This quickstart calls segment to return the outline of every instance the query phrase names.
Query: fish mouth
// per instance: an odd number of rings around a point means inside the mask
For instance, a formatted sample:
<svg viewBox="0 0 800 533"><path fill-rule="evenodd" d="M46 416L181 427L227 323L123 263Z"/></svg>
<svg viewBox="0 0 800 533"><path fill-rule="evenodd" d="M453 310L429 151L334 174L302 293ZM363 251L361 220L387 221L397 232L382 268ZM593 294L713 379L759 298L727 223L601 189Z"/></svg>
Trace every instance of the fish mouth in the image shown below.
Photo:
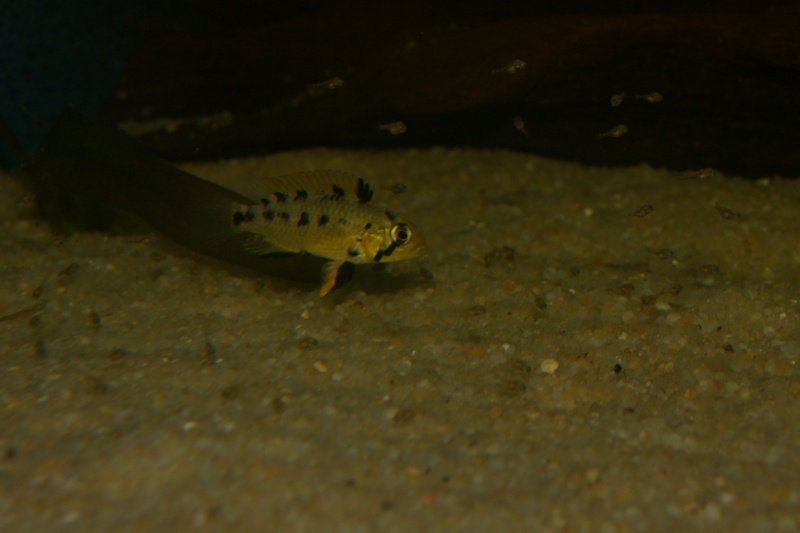
<svg viewBox="0 0 800 533"><path fill-rule="evenodd" d="M411 226L412 232L412 239L408 244L405 253L409 258L427 255L428 251L427 243L425 239L416 227Z"/></svg>

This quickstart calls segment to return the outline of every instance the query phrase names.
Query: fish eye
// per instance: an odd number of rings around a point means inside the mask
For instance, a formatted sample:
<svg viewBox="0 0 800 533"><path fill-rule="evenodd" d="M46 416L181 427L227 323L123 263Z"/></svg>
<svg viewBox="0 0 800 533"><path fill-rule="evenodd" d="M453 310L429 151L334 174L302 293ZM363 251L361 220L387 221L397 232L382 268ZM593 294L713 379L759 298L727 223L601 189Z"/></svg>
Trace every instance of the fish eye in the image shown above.
<svg viewBox="0 0 800 533"><path fill-rule="evenodd" d="M391 237L392 241L398 245L401 245L405 243L410 239L411 235L411 231L406 224L398 224L392 228L391 233Z"/></svg>

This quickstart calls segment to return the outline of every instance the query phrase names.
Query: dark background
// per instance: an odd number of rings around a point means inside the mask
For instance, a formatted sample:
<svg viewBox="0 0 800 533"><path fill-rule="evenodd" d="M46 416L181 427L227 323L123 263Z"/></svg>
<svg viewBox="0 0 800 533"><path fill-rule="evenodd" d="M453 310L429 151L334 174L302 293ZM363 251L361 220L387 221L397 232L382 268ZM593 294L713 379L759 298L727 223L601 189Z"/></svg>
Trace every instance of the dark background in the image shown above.
<svg viewBox="0 0 800 533"><path fill-rule="evenodd" d="M43 133L66 104L122 125L167 159L215 159L321 145L366 149L440 145L511 149L596 164L627 165L643 162L674 169L713 167L739 176L800 175L800 5L786 1L559 1L521 2L405 1L401 2L232 0L134 1L76 0L71 2L14 0L0 2L0 113L29 150L35 149ZM378 125L403 120L408 131L393 136ZM618 138L597 138L618 124L626 124L629 132ZM332 90L308 87L338 76L345 84ZM517 73L496 72L517 58L528 65ZM664 101L652 104L634 96L657 91ZM611 107L610 96L625 92L622 105ZM513 126L517 115L524 120L526 135ZM5 167L14 160L5 152Z"/></svg>

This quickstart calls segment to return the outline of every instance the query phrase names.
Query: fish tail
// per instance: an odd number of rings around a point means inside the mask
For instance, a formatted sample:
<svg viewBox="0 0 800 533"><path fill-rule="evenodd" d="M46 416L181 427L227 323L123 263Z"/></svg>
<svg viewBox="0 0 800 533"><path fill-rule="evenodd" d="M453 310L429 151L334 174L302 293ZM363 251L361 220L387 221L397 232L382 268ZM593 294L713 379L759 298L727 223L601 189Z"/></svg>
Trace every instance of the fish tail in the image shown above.
<svg viewBox="0 0 800 533"><path fill-rule="evenodd" d="M141 217L171 239L201 252L209 253L208 247L233 236L230 219L234 204L252 204L250 200L232 191L181 170L149 153L130 138L116 129L67 109L46 136L40 153L33 159L30 168L40 210L58 230L65 231L92 229L107 229L119 208Z"/></svg>
<svg viewBox="0 0 800 533"><path fill-rule="evenodd" d="M20 165L24 167L29 163L29 156L19 139L15 135L5 120L0 116L0 141L6 144L11 151L14 157L16 157Z"/></svg>

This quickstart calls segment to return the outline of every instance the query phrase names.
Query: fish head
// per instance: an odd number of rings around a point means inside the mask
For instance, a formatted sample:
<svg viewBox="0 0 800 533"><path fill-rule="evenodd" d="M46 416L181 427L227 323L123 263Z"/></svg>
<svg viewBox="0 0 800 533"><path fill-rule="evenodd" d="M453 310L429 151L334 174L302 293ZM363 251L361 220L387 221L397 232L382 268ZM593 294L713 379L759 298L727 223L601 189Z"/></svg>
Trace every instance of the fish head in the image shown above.
<svg viewBox="0 0 800 533"><path fill-rule="evenodd" d="M375 262L389 262L406 260L421 256L426 253L426 243L422 234L414 224L396 219L390 225L374 228L363 236L362 243L366 256Z"/></svg>

